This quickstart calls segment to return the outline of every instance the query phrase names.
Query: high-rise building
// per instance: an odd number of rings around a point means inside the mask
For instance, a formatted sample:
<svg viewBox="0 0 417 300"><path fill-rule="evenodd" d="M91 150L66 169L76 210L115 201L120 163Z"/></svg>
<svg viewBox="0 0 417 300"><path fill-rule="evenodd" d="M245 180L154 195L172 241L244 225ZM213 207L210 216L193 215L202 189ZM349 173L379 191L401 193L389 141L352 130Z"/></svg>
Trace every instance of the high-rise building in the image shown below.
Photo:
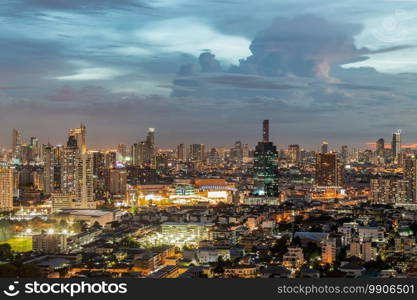
<svg viewBox="0 0 417 300"><path fill-rule="evenodd" d="M321 186L343 186L343 168L337 158L336 154L332 153L318 153L316 156L316 175L315 177L316 181L316 185Z"/></svg>
<svg viewBox="0 0 417 300"><path fill-rule="evenodd" d="M341 148L341 159L343 164L347 164L349 161L349 154L348 147L347 145L343 145Z"/></svg>
<svg viewBox="0 0 417 300"><path fill-rule="evenodd" d="M234 146L231 150L231 159L236 162L241 162L243 158L243 146L241 142L240 141L236 141Z"/></svg>
<svg viewBox="0 0 417 300"><path fill-rule="evenodd" d="M105 174L106 190L112 195L122 195L126 194L127 188L127 172L125 168L113 168L109 169L106 169Z"/></svg>
<svg viewBox="0 0 417 300"><path fill-rule="evenodd" d="M201 162L205 160L205 145L203 144L192 144L190 145L189 154L189 160L193 162Z"/></svg>
<svg viewBox="0 0 417 300"><path fill-rule="evenodd" d="M376 153L377 155L382 157L383 155L384 157L385 149L385 142L383 138L381 138L377 140L376 145Z"/></svg>
<svg viewBox="0 0 417 300"><path fill-rule="evenodd" d="M114 151L109 151L105 153L105 164L106 168L111 168L115 167L117 160L117 153Z"/></svg>
<svg viewBox="0 0 417 300"><path fill-rule="evenodd" d="M153 160L154 157L156 153L155 140L155 129L153 128L149 128L147 136L145 142L145 146L143 154L143 162L146 164L152 164Z"/></svg>
<svg viewBox="0 0 417 300"><path fill-rule="evenodd" d="M43 145L43 161L44 165L43 170L43 185L44 193L47 194L51 194L54 190L54 158L53 147L50 145Z"/></svg>
<svg viewBox="0 0 417 300"><path fill-rule="evenodd" d="M119 144L117 148L117 151L122 158L122 160L126 160L125 159L127 156L127 148L125 144Z"/></svg>
<svg viewBox="0 0 417 300"><path fill-rule="evenodd" d="M62 234L51 234L41 233L43 234L33 235L32 237L33 251L43 253L65 253L68 249L67 240L67 236Z"/></svg>
<svg viewBox="0 0 417 300"><path fill-rule="evenodd" d="M276 197L279 195L278 182L278 168L277 164L278 154L276 147L273 143L269 141L269 123L268 119L263 121L262 142L258 143L255 149L254 156L254 164L253 168L254 174L254 194L260 196Z"/></svg>
<svg viewBox="0 0 417 300"><path fill-rule="evenodd" d="M291 145L289 145L288 150L288 154L289 162L295 164L299 164L300 162L300 149L299 145L295 144Z"/></svg>
<svg viewBox="0 0 417 300"><path fill-rule="evenodd" d="M382 204L392 204L405 203L408 196L409 184L408 180L392 179L386 179L380 178L378 179L371 179L370 184L370 199L373 203Z"/></svg>
<svg viewBox="0 0 417 300"><path fill-rule="evenodd" d="M73 136L79 149L81 154L85 154L87 152L86 141L86 127L85 125L81 123L79 128L70 129L68 133L69 137Z"/></svg>
<svg viewBox="0 0 417 300"><path fill-rule="evenodd" d="M22 144L22 135L20 130L13 128L12 133L12 157L15 158L20 158L20 147Z"/></svg>
<svg viewBox="0 0 417 300"><path fill-rule="evenodd" d="M0 162L0 211L9 211L13 209L13 199L14 179L13 168L9 167L6 163Z"/></svg>
<svg viewBox="0 0 417 300"><path fill-rule="evenodd" d="M90 154L80 154L76 159L76 198L78 202L81 202L82 206L88 208L90 203L94 202L93 174L93 156Z"/></svg>
<svg viewBox="0 0 417 300"><path fill-rule="evenodd" d="M391 147L392 153L392 157L393 163L398 164L399 162L401 150L401 131L400 129L393 133Z"/></svg>
<svg viewBox="0 0 417 300"><path fill-rule="evenodd" d="M324 141L323 141L321 145L321 153L322 153L324 154L329 152L328 147L328 142Z"/></svg>
<svg viewBox="0 0 417 300"><path fill-rule="evenodd" d="M177 160L181 161L185 161L186 159L185 145L183 144L179 144L177 147L176 155L177 159Z"/></svg>
<svg viewBox="0 0 417 300"><path fill-rule="evenodd" d="M407 198L407 202L417 203L417 159L414 157L410 157L405 160L404 165L404 174L403 179L407 181L408 185Z"/></svg>
<svg viewBox="0 0 417 300"><path fill-rule="evenodd" d="M66 147L63 148L61 157L60 170L61 175L60 184L60 189L63 194L74 194L76 190L75 189L75 184L76 184L75 180L77 164L76 160L79 155L79 150L77 146L77 141L75 136L70 135L68 139Z"/></svg>

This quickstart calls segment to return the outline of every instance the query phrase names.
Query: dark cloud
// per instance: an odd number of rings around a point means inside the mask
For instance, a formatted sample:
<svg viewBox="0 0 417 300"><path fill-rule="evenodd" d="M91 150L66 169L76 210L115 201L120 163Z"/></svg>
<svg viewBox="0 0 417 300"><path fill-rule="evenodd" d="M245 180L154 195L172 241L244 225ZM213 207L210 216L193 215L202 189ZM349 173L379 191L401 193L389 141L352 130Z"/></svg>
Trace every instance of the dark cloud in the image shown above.
<svg viewBox="0 0 417 300"><path fill-rule="evenodd" d="M252 41L250 48L252 55L246 59L240 61L239 66L233 66L230 71L235 72L273 76L293 75L301 77L314 77L328 81L336 81L330 75L332 67L348 63L363 61L369 59L366 55L396 51L411 47L405 45L373 50L364 47L359 49L355 44L354 37L362 31L362 25L332 22L314 15L303 15L291 19L285 18L278 18L267 28L259 32Z"/></svg>
<svg viewBox="0 0 417 300"><path fill-rule="evenodd" d="M15 0L11 1L8 1L8 6L9 10L17 14L26 12L31 11L41 11L45 9L52 10L70 10L76 10L83 13L91 13L92 11L110 9L144 8L150 8L144 1L136 0Z"/></svg>
<svg viewBox="0 0 417 300"><path fill-rule="evenodd" d="M263 77L257 76L253 76L237 75L230 74L224 75L214 77L210 77L206 79L206 81L214 84L221 85L226 85L232 87L246 89L270 89L274 90L275 89L280 90L296 88L301 88L300 85L293 85L282 83L282 84L276 81Z"/></svg>
<svg viewBox="0 0 417 300"><path fill-rule="evenodd" d="M215 55L209 52L203 52L199 57L199 62L201 67L201 71L204 72L221 72L222 70L221 66L219 61L215 59Z"/></svg>

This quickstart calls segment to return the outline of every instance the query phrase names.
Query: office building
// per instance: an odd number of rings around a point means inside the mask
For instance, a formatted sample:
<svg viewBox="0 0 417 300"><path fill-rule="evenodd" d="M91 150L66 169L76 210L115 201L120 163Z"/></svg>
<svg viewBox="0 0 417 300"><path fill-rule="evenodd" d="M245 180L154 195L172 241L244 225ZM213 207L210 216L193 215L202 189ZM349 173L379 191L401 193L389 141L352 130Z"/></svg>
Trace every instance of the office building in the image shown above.
<svg viewBox="0 0 417 300"><path fill-rule="evenodd" d="M258 196L275 197L279 196L278 183L278 168L277 163L278 153L276 147L273 143L269 141L269 121L264 119L263 124L263 137L262 142L258 143L255 149L254 156L254 164L253 168L254 176L254 189L253 194Z"/></svg>
<svg viewBox="0 0 417 300"><path fill-rule="evenodd" d="M316 173L315 178L317 186L343 186L343 167L339 162L335 153L318 153L316 156Z"/></svg>
<svg viewBox="0 0 417 300"><path fill-rule="evenodd" d="M13 168L9 167L6 163L0 162L0 211L9 211L13 209L13 193L14 179Z"/></svg>

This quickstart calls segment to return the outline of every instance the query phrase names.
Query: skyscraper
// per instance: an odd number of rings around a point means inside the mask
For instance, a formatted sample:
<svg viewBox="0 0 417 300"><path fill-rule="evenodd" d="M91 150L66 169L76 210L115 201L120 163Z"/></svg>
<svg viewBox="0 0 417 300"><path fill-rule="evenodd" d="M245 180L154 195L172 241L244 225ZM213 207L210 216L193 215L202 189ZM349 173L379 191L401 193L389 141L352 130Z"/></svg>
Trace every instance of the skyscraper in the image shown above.
<svg viewBox="0 0 417 300"><path fill-rule="evenodd" d="M193 162L200 162L204 161L205 157L205 145L203 144L192 144L190 145L189 154L189 160Z"/></svg>
<svg viewBox="0 0 417 300"><path fill-rule="evenodd" d="M316 175L315 177L316 181L316 185L321 186L343 186L343 170L342 166L338 160L336 154L332 153L317 153L316 158Z"/></svg>
<svg viewBox="0 0 417 300"><path fill-rule="evenodd" d="M253 169L254 173L254 194L259 196L276 197L279 195L278 184L278 174L277 163L278 153L276 147L273 143L269 141L269 123L268 119L263 121L262 142L258 143L255 149L254 156L254 165Z"/></svg>
<svg viewBox="0 0 417 300"><path fill-rule="evenodd" d="M404 172L403 179L407 180L408 184L407 195L407 202L417 203L417 159L414 157L410 157L405 160L404 165Z"/></svg>
<svg viewBox="0 0 417 300"><path fill-rule="evenodd" d="M60 186L62 194L75 194L75 178L77 165L76 160L79 155L79 151L76 138L74 135L69 135L66 147L64 147L62 153L60 166L61 178L60 182L61 186Z"/></svg>
<svg viewBox="0 0 417 300"><path fill-rule="evenodd" d="M299 164L300 162L300 149L299 145L295 144L291 145L289 145L288 149L288 153L289 161L294 164Z"/></svg>
<svg viewBox="0 0 417 300"><path fill-rule="evenodd" d="M349 160L349 156L348 147L347 145L343 145L341 148L341 156L342 162L343 164L347 164Z"/></svg>
<svg viewBox="0 0 417 300"><path fill-rule="evenodd" d="M392 154L392 159L394 164L398 164L399 162L400 155L401 151L401 131L400 129L393 133L391 146Z"/></svg>
<svg viewBox="0 0 417 300"><path fill-rule="evenodd" d="M45 194L50 194L53 192L54 188L54 158L53 147L49 145L43 145L43 160L44 164L43 175L43 185Z"/></svg>
<svg viewBox="0 0 417 300"><path fill-rule="evenodd" d="M13 168L10 167L5 163L0 162L0 211L9 211L13 209L13 181L14 177L13 172Z"/></svg>
<svg viewBox="0 0 417 300"><path fill-rule="evenodd" d="M323 141L321 145L321 153L328 153L328 143L329 142Z"/></svg>
<svg viewBox="0 0 417 300"><path fill-rule="evenodd" d="M384 155L385 147L385 142L383 138L381 138L377 140L376 145L376 154L381 157L385 156Z"/></svg>
<svg viewBox="0 0 417 300"><path fill-rule="evenodd" d="M94 202L93 176L93 158L91 154L82 154L77 157L76 162L77 169L76 172L76 197L77 201L81 203L81 207L85 208L90 207L90 204Z"/></svg>
<svg viewBox="0 0 417 300"><path fill-rule="evenodd" d="M185 149L185 145L184 144L180 144L177 146L177 150L176 154L177 160L181 161L185 161L186 159Z"/></svg>
<svg viewBox="0 0 417 300"><path fill-rule="evenodd" d="M68 134L71 138L72 135L76 141L77 146L79 149L81 154L85 154L87 150L86 147L86 127L85 125L81 123L79 128L70 129L68 133Z"/></svg>
<svg viewBox="0 0 417 300"><path fill-rule="evenodd" d="M13 128L12 133L12 157L15 158L20 158L20 147L22 144L22 138L21 131L17 129Z"/></svg>

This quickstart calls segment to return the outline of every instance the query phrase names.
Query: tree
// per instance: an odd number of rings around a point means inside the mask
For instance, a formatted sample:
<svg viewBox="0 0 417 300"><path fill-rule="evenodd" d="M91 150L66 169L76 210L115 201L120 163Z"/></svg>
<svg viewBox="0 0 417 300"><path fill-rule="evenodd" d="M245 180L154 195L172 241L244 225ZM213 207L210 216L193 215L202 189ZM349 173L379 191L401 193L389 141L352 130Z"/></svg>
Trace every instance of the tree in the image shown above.
<svg viewBox="0 0 417 300"><path fill-rule="evenodd" d="M33 264L22 264L18 270L18 276L21 278L38 278L42 277L42 273L40 268L37 266Z"/></svg>
<svg viewBox="0 0 417 300"><path fill-rule="evenodd" d="M15 266L11 264L2 264L4 265L0 265L0 278L16 278L17 276L17 270L16 266Z"/></svg>
<svg viewBox="0 0 417 300"><path fill-rule="evenodd" d="M87 229L87 225L85 221L79 221L75 222L72 226L72 230L77 233L81 233L86 231Z"/></svg>
<svg viewBox="0 0 417 300"><path fill-rule="evenodd" d="M13 257L13 253L10 244L5 243L7 244L1 244L0 247L0 260L7 260Z"/></svg>

